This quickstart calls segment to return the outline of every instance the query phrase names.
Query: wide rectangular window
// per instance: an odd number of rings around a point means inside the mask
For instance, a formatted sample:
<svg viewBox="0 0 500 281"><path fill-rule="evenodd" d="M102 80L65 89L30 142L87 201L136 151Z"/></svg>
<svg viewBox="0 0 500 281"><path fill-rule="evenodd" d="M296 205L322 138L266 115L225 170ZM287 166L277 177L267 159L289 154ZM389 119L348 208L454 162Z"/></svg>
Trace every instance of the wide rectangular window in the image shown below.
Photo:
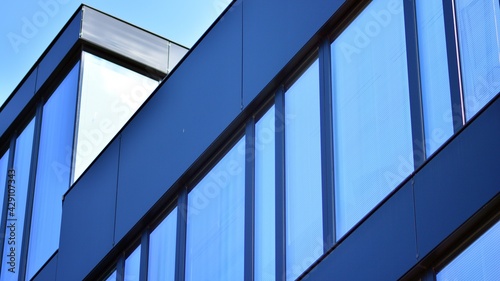
<svg viewBox="0 0 500 281"><path fill-rule="evenodd" d="M423 109L425 136L425 151L428 157L447 140L453 133L452 107L451 101L447 54L445 35L443 11L443 5L442 1L416 1L416 10L418 33L418 42L421 86Z"/></svg>
<svg viewBox="0 0 500 281"><path fill-rule="evenodd" d="M309 67L285 93L285 110L287 118L285 118L285 165L286 231L286 280L294 280L318 258L323 252L322 190L321 167L320 113L319 92L319 63L316 59Z"/></svg>
<svg viewBox="0 0 500 281"><path fill-rule="evenodd" d="M467 120L474 116L483 106L500 92L500 9L498 0L456 0L456 10L462 79L465 107L465 113Z"/></svg>
<svg viewBox="0 0 500 281"><path fill-rule="evenodd" d="M140 277L140 271L141 249L141 245L140 245L126 258L124 268L124 281L139 281Z"/></svg>
<svg viewBox="0 0 500 281"><path fill-rule="evenodd" d="M170 212L170 213L151 233L149 237L148 277L148 280L154 280L173 281L175 277L176 238L177 220L177 207Z"/></svg>
<svg viewBox="0 0 500 281"><path fill-rule="evenodd" d="M223 281L244 280L244 245L245 155L245 140L241 139L211 170L188 194L185 281L216 280Z"/></svg>
<svg viewBox="0 0 500 281"><path fill-rule="evenodd" d="M334 150L335 208L337 240L347 232L414 170L413 157L406 52L405 30L402 0L373 0L334 41L331 46L332 66Z"/></svg>
<svg viewBox="0 0 500 281"><path fill-rule="evenodd" d="M437 281L460 280L500 280L500 222L498 222L456 257L437 274Z"/></svg>
<svg viewBox="0 0 500 281"><path fill-rule="evenodd" d="M255 224L254 281L260 281L275 280L275 176L275 111L273 105L261 118L255 125Z"/></svg>
<svg viewBox="0 0 500 281"><path fill-rule="evenodd" d="M77 63L47 101L43 108L38 160L29 242L26 278L30 280L58 248L62 215L62 197L69 187L70 183L70 164L74 135L74 125L80 63Z"/></svg>
<svg viewBox="0 0 500 281"><path fill-rule="evenodd" d="M14 199L9 202L15 202L15 206L11 205L12 209L8 209L3 250L3 258L1 267L1 275L2 281L11 281L18 280L20 263L22 258L21 253L23 238L24 224L26 216L26 207L30 174L35 122L35 117L32 120L18 137L15 145L13 170L15 183L14 187L8 189L7 197L8 196Z"/></svg>

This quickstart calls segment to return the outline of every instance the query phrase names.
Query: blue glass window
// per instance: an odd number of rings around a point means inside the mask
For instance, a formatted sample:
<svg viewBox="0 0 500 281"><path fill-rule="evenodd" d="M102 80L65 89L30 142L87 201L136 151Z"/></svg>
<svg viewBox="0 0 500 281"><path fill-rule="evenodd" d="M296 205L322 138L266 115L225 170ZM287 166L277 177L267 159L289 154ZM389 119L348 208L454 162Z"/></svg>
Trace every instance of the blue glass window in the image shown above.
<svg viewBox="0 0 500 281"><path fill-rule="evenodd" d="M139 245L127 258L125 261L124 272L124 281L139 281L140 277L140 268L141 250L141 246Z"/></svg>
<svg viewBox="0 0 500 281"><path fill-rule="evenodd" d="M337 239L341 238L348 231L414 170L406 54L405 31L402 0L375 0L369 4L335 40L331 46L332 68L334 145L335 209Z"/></svg>
<svg viewBox="0 0 500 281"><path fill-rule="evenodd" d="M500 280L500 222L498 222L486 232L440 271L437 275L437 281L458 280L482 281L491 280L491 281Z"/></svg>
<svg viewBox="0 0 500 281"><path fill-rule="evenodd" d="M3 206L4 198L7 192L5 191L6 185L8 164L9 156L9 150L7 150L0 158L0 193L1 191L0 198L0 206ZM2 211L0 211L0 214L2 214Z"/></svg>
<svg viewBox="0 0 500 281"><path fill-rule="evenodd" d="M474 116L483 106L500 92L500 12L498 0L456 0L456 10L462 75L462 79L465 107L465 111L467 120Z"/></svg>
<svg viewBox="0 0 500 281"><path fill-rule="evenodd" d="M453 133L453 125L447 54L445 36L443 12L443 5L442 1L416 1L420 70L421 86L424 118L425 140L425 151L428 157L447 140Z"/></svg>
<svg viewBox="0 0 500 281"><path fill-rule="evenodd" d="M116 281L117 277L116 279L117 274L116 270L112 272L105 280L106 281Z"/></svg>
<svg viewBox="0 0 500 281"><path fill-rule="evenodd" d="M35 274L59 247L59 240L62 215L62 197L69 187L70 181L70 172L71 160L77 92L80 64L77 63L45 104L43 108L39 152L31 224L26 276L29 280Z"/></svg>
<svg viewBox="0 0 500 281"><path fill-rule="evenodd" d="M255 125L255 225L254 278L255 281L275 280L275 175L275 111L273 105Z"/></svg>
<svg viewBox="0 0 500 281"><path fill-rule="evenodd" d="M177 207L151 232L149 239L148 280L154 280L173 281L175 277L176 238L177 220Z"/></svg>
<svg viewBox="0 0 500 281"><path fill-rule="evenodd" d="M224 281L243 280L244 275L244 223L245 159L245 142L242 138L193 189L188 195L186 251L186 262L185 277L186 281L208 281L215 280Z"/></svg>
<svg viewBox="0 0 500 281"><path fill-rule="evenodd" d="M293 280L312 264L323 252L322 194L321 169L320 122L319 83L319 63L317 59L285 93L285 138L286 222L286 280Z"/></svg>
<svg viewBox="0 0 500 281"><path fill-rule="evenodd" d="M7 196L14 198L15 207L9 210L7 214L7 220L5 232L5 237L3 249L3 256L1 274L2 281L11 281L18 280L20 262L22 257L20 256L21 252L23 237L24 226L28 187L29 183L33 143L34 127L35 119L33 118L17 139L14 154L14 162L13 169L15 174L14 181L15 179L14 187L10 187Z"/></svg>

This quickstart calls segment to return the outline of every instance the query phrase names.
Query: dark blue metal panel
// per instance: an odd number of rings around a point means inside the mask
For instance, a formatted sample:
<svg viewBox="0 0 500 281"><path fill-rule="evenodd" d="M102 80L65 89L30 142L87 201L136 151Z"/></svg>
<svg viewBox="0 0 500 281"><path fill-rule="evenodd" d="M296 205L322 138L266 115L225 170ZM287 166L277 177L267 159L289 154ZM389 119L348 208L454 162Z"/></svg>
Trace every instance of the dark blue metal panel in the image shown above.
<svg viewBox="0 0 500 281"><path fill-rule="evenodd" d="M68 54L70 50L75 44L78 40L80 36L82 15L81 9L62 33L43 58L40 62L38 68L38 75L36 85L36 91L38 91L42 85L46 82L47 78L52 74L53 74L55 69L66 55Z"/></svg>
<svg viewBox="0 0 500 281"><path fill-rule="evenodd" d="M429 162L415 177L415 193L419 254L422 258L454 231L500 191L500 176L499 169L500 149L499 145L500 139L500 97L484 112L468 126L450 143Z"/></svg>
<svg viewBox="0 0 500 281"><path fill-rule="evenodd" d="M322 0L300 1L278 0L274 1L262 0L244 1L244 22L243 47L244 51L243 62L244 69L243 92L243 101L245 106L253 99L306 43L345 1L335 0L326 1Z"/></svg>
<svg viewBox="0 0 500 281"><path fill-rule="evenodd" d="M396 280L415 264L416 258L415 236L412 183L407 183L352 233L318 265L306 276L303 280Z"/></svg>
<svg viewBox="0 0 500 281"><path fill-rule="evenodd" d="M33 97L35 93L35 89L36 77L37 70L35 67L32 72L23 83L21 87L14 93L14 95L0 112L0 136L2 136L8 128L18 116L21 112L26 106Z"/></svg>
<svg viewBox="0 0 500 281"><path fill-rule="evenodd" d="M114 244L113 237L114 233L115 209L119 155L119 137L107 147L105 151L87 171L66 195L63 204L63 212L57 276L57 280L82 280L112 248Z"/></svg>
<svg viewBox="0 0 500 281"><path fill-rule="evenodd" d="M122 132L122 142L120 164L120 174L117 206L116 241L120 240L170 187L209 146L235 118L241 111L241 40L242 13L241 5L235 5L207 35L160 88Z"/></svg>
<svg viewBox="0 0 500 281"><path fill-rule="evenodd" d="M56 276L58 260L58 254L55 254L35 277L32 281L52 281L56 280Z"/></svg>

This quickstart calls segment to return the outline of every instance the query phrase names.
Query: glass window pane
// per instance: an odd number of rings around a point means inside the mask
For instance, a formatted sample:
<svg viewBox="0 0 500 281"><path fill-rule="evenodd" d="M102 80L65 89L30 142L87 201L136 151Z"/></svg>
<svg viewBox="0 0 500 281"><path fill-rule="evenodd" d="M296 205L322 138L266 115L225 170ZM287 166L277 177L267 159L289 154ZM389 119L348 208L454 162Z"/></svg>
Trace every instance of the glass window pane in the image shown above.
<svg viewBox="0 0 500 281"><path fill-rule="evenodd" d="M157 86L158 82L135 72L88 53L83 52L83 71L77 137L73 182L77 180L80 176L94 160L149 96Z"/></svg>
<svg viewBox="0 0 500 281"><path fill-rule="evenodd" d="M466 116L467 120L474 116L485 104L500 92L500 12L498 0L456 0L456 7L462 76Z"/></svg>
<svg viewBox="0 0 500 281"><path fill-rule="evenodd" d="M80 63L77 63L71 71L58 87L43 107L40 142L32 216L28 254L27 268L26 275L29 280L35 274L59 247L59 239L62 214L62 197L69 187L70 175L70 164L73 141L74 124Z"/></svg>
<svg viewBox="0 0 500 281"><path fill-rule="evenodd" d="M175 277L176 238L177 214L177 207L151 232L149 239L149 251L148 274L148 280L154 280L173 281Z"/></svg>
<svg viewBox="0 0 500 281"><path fill-rule="evenodd" d="M187 226L186 265L185 277L187 281L215 280L224 281L243 280L244 275L244 216L245 164L245 142L242 138L194 188L188 195Z"/></svg>
<svg viewBox="0 0 500 281"><path fill-rule="evenodd" d="M275 280L275 111L273 105L266 113L255 125L255 239L254 265L255 271L254 277L255 281Z"/></svg>
<svg viewBox="0 0 500 281"><path fill-rule="evenodd" d="M429 156L447 140L453 133L453 126L448 67L443 14L443 5L441 1L416 1L420 70L421 86L423 106L425 135L426 155Z"/></svg>
<svg viewBox="0 0 500 281"><path fill-rule="evenodd" d="M317 59L288 90L285 95L285 109L287 117L285 121L285 139L286 207L286 280L293 280L312 264L323 252L322 192L321 173L320 119L319 88L319 64Z"/></svg>
<svg viewBox="0 0 500 281"><path fill-rule="evenodd" d="M139 245L127 258L125 261L124 272L124 281L139 281L140 268L141 246Z"/></svg>
<svg viewBox="0 0 500 281"><path fill-rule="evenodd" d="M3 256L1 274L2 281L10 281L18 280L19 270L19 265L22 257L20 256L22 245L25 216L25 208L26 204L32 153L34 129L35 117L16 139L16 145L14 153L14 162L13 169L15 174L13 187L9 187L8 197L11 202L15 202L15 206L10 205L13 208L8 210L3 251Z"/></svg>
<svg viewBox="0 0 500 281"><path fill-rule="evenodd" d="M7 181L7 174L9 155L9 150L7 150L0 158L0 206L3 206L4 198L5 194L7 194L6 189L5 191L6 186L8 188L6 184L7 184L6 179ZM0 214L2 214L3 210L0 210Z"/></svg>
<svg viewBox="0 0 500 281"><path fill-rule="evenodd" d="M495 281L500 280L500 222L497 223L472 244L437 274L437 281L457 280L484 281Z"/></svg>
<svg viewBox="0 0 500 281"><path fill-rule="evenodd" d="M332 64L334 146L334 153L336 234L338 240L383 199L405 178L413 171L412 143L404 23L402 0L374 0L361 13L339 36L331 45Z"/></svg>

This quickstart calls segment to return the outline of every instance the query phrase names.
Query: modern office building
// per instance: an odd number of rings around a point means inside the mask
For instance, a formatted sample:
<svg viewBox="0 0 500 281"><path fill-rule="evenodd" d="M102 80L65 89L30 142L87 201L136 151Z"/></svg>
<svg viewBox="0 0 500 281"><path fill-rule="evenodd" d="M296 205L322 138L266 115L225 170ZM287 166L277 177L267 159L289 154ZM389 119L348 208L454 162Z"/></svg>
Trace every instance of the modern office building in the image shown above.
<svg viewBox="0 0 500 281"><path fill-rule="evenodd" d="M269 280L500 280L500 66L500 3L496 0L309 0L235 0L191 50L82 5L4 104L0 112L0 182L3 206L0 231L3 235L0 280L176 280L183 281L216 280L264 281Z"/></svg>

